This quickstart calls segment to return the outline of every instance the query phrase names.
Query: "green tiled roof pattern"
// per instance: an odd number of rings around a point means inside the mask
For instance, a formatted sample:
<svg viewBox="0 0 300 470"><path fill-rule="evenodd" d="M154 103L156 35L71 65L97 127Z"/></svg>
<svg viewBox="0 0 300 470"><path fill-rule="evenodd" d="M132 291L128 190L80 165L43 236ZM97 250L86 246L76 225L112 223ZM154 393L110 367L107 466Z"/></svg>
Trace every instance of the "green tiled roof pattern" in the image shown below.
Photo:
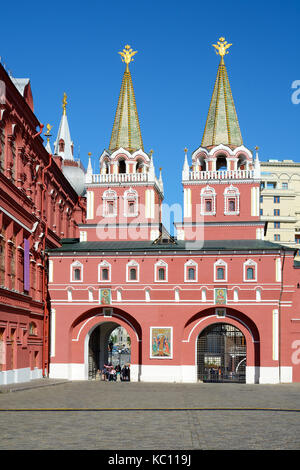
<svg viewBox="0 0 300 470"><path fill-rule="evenodd" d="M112 152L121 147L129 151L133 151L141 149L143 150L143 145L139 122L133 86L129 68L126 68L123 77L114 123L109 148Z"/></svg>
<svg viewBox="0 0 300 470"><path fill-rule="evenodd" d="M234 146L239 146L243 144L242 138L239 125L232 94L225 64L222 58L218 68L217 76L209 109L201 146L206 147L218 145L220 144Z"/></svg>

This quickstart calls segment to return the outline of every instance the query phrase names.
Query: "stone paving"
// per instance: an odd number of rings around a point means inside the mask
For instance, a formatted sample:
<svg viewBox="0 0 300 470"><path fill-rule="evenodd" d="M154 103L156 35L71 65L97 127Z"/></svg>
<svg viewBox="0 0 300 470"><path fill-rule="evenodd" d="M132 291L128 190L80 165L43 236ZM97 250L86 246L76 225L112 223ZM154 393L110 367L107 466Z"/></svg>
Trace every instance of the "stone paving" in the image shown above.
<svg viewBox="0 0 300 470"><path fill-rule="evenodd" d="M300 384L260 385L218 384L175 384L153 383L116 383L93 381L77 382L52 381L46 378L29 384L0 387L0 450L158 450L300 450Z"/></svg>

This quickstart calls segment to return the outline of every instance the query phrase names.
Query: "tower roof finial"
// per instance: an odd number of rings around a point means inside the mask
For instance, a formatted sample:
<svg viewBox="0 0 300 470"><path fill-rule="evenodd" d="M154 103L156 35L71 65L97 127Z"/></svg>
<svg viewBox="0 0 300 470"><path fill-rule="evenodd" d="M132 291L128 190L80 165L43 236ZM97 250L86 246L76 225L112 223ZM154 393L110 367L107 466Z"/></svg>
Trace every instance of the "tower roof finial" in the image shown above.
<svg viewBox="0 0 300 470"><path fill-rule="evenodd" d="M119 52L122 58L122 61L126 63L126 69L128 69L128 64L133 61L132 57L139 51L133 51L133 49L128 45L127 44L123 50L124 51Z"/></svg>
<svg viewBox="0 0 300 470"><path fill-rule="evenodd" d="M64 115L66 115L66 110L67 100L67 96L65 92L64 92L62 104L63 112Z"/></svg>
<svg viewBox="0 0 300 470"><path fill-rule="evenodd" d="M129 45L126 45L122 52L118 52L122 56L122 61L126 63L126 68L123 77L114 123L109 146L109 150L112 152L121 147L122 147L130 152L141 149L143 150L143 145L139 122L136 104L131 75L128 65L133 59L132 58L137 52L132 49Z"/></svg>
<svg viewBox="0 0 300 470"><path fill-rule="evenodd" d="M213 46L215 49L216 54L221 56L222 59L227 53L228 55L229 51L227 49L233 45L228 43L227 42L224 37L220 37L219 40L216 45L214 43Z"/></svg>

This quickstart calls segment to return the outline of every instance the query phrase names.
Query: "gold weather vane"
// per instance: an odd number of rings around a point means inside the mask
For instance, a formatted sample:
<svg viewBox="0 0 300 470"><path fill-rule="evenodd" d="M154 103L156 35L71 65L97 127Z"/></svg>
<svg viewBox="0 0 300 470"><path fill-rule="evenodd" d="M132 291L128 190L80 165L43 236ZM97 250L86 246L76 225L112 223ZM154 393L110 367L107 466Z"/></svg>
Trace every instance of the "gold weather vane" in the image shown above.
<svg viewBox="0 0 300 470"><path fill-rule="evenodd" d="M215 49L216 54L221 56L223 59L224 55L225 55L229 53L227 50L228 48L232 46L233 45L226 42L224 37L221 37L217 43L217 45L213 44L213 46Z"/></svg>
<svg viewBox="0 0 300 470"><path fill-rule="evenodd" d="M121 61L126 63L126 68L128 68L128 64L132 61L133 61L132 57L139 51L133 51L133 49L128 45L126 45L122 52L117 52L121 55L122 59L123 60Z"/></svg>
<svg viewBox="0 0 300 470"><path fill-rule="evenodd" d="M44 133L45 137L46 135L47 141L48 143L50 140L51 135L50 132L53 126L52 127L49 123L45 126L47 127L47 132Z"/></svg>
<svg viewBox="0 0 300 470"><path fill-rule="evenodd" d="M64 92L62 105L63 109L63 114L66 115L66 109L67 101L67 97L66 92L65 94Z"/></svg>

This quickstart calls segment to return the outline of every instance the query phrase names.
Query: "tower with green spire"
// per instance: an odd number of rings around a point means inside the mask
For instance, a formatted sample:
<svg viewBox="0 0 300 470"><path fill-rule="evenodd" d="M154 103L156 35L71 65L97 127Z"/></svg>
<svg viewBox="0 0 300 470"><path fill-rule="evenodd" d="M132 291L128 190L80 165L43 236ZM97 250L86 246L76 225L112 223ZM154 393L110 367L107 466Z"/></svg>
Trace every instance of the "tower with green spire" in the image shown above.
<svg viewBox="0 0 300 470"><path fill-rule="evenodd" d="M208 113L202 141L202 147L212 147L220 144L227 145L231 147L236 147L241 146L243 142L238 120L233 98L224 59L224 55L228 54L228 48L233 44L228 44L222 36L217 44L212 46L214 46L217 54L221 56L214 88Z"/></svg>
<svg viewBox="0 0 300 470"><path fill-rule="evenodd" d="M119 52L122 57L123 62L125 62L126 66L123 77L114 123L109 147L109 151L113 152L121 147L131 152L133 152L140 149L143 150L143 144L140 127L135 97L131 75L129 68L129 63L133 60L132 58L138 51L133 51L130 46L126 45L123 51Z"/></svg>
<svg viewBox="0 0 300 470"><path fill-rule="evenodd" d="M210 104L201 145L192 155L192 166L189 165L186 148L182 176L182 180L184 195L184 212L183 223L176 224L178 238L186 240L215 240L220 238L234 240L234 239L257 238L262 239L264 235L264 223L260 221L259 212L259 197L260 173L258 155L254 162L252 152L244 146L224 59L231 45L222 36L217 43L213 45L217 54L221 56L216 79Z"/></svg>
<svg viewBox="0 0 300 470"><path fill-rule="evenodd" d="M129 65L137 51L126 45L123 51L119 53L126 65L123 77L109 146L100 157L100 174L94 174L92 162L90 156L86 179L87 209L87 222L84 226L82 238L87 241L104 240L156 240L161 234L161 206L163 199L163 186L162 175L156 178L152 152L146 153L144 150L131 75Z"/></svg>

